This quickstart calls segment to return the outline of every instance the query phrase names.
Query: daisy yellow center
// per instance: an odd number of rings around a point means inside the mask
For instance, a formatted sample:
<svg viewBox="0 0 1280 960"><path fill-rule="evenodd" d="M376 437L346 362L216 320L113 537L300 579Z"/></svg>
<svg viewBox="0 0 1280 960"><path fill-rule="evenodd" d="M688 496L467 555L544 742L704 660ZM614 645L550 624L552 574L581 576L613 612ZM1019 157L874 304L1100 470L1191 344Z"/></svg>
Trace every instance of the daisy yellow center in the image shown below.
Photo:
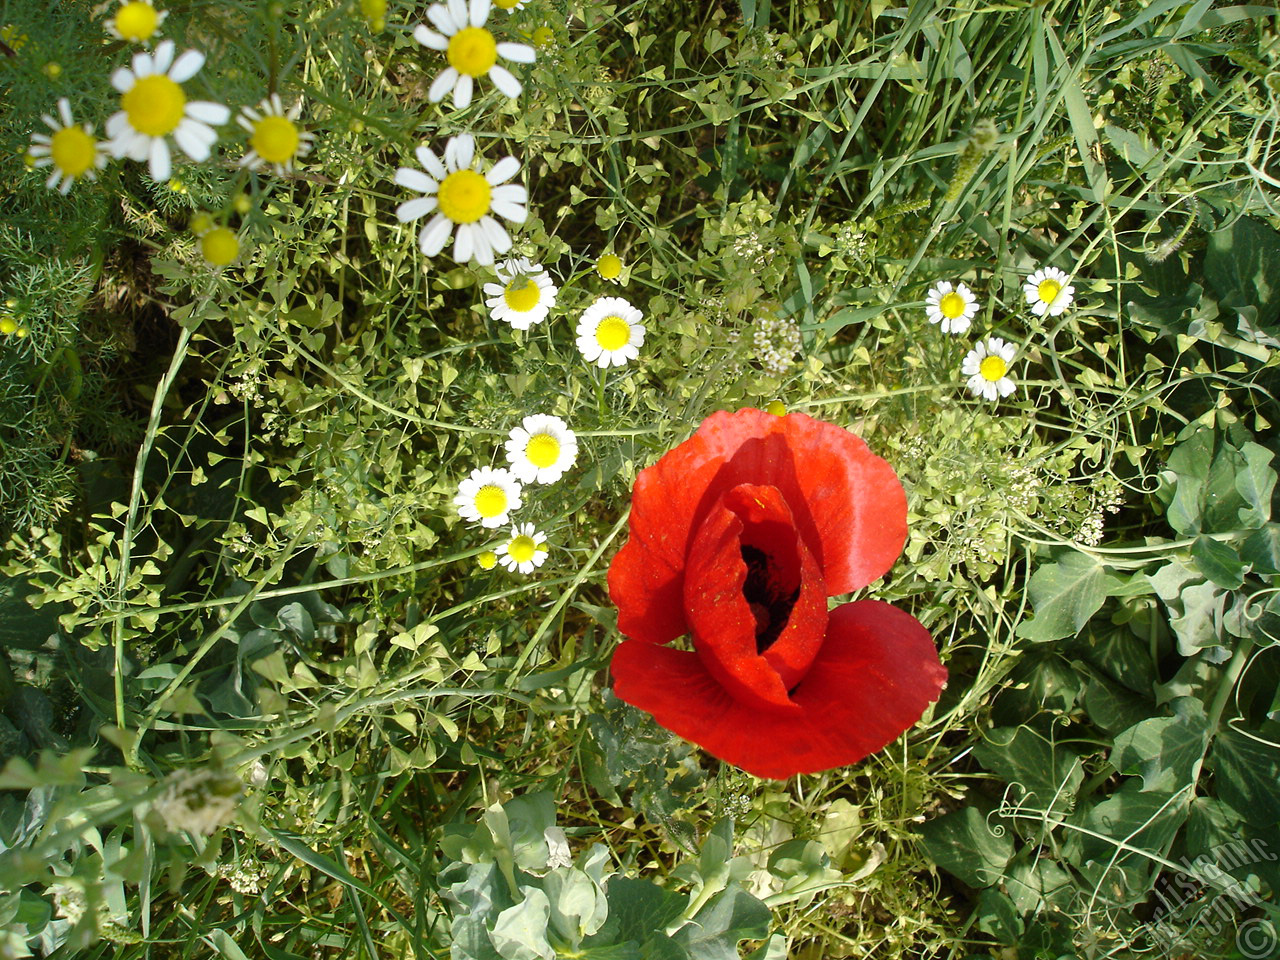
<svg viewBox="0 0 1280 960"><path fill-rule="evenodd" d="M143 134L154 137L162 137L173 131L184 117L186 97L179 85L167 76L158 73L138 78L134 84L121 98L121 104L131 128Z"/></svg>
<svg viewBox="0 0 1280 960"><path fill-rule="evenodd" d="M767 413L776 416L785 416L787 412L785 405L780 400L773 400L768 403L765 409Z"/></svg>
<svg viewBox="0 0 1280 960"><path fill-rule="evenodd" d="M611 352L619 350L629 342L630 336L630 326L625 320L615 315L610 315L601 320L595 332L595 337L598 344L602 349Z"/></svg>
<svg viewBox="0 0 1280 960"><path fill-rule="evenodd" d="M493 551L487 550L478 555L477 562L482 569L489 570L494 568L497 563L497 556Z"/></svg>
<svg viewBox="0 0 1280 960"><path fill-rule="evenodd" d="M553 436L546 433L540 433L533 436L527 444L525 452L528 459L536 467L540 469L549 467L556 463L560 454L560 442Z"/></svg>
<svg viewBox="0 0 1280 960"><path fill-rule="evenodd" d="M280 116L268 115L254 125L251 144L260 157L270 163L282 164L292 159L297 152L300 140L297 128L289 119Z"/></svg>
<svg viewBox="0 0 1280 960"><path fill-rule="evenodd" d="M949 319L954 319L963 315L966 308L966 300L958 293L953 291L942 296L939 301L939 309L943 316Z"/></svg>
<svg viewBox="0 0 1280 960"><path fill-rule="evenodd" d="M123 5L116 14L115 23L116 31L125 39L132 42L140 42L148 40L154 35L159 23L158 13L151 4L137 0Z"/></svg>
<svg viewBox="0 0 1280 960"><path fill-rule="evenodd" d="M510 10L516 7L521 0L494 0L494 5L505 10Z"/></svg>
<svg viewBox="0 0 1280 960"><path fill-rule="evenodd" d="M239 244L234 232L227 227L219 227L206 231L201 238L201 245L202 253L206 261L216 266L225 266L231 263L236 257L239 251Z"/></svg>
<svg viewBox="0 0 1280 960"><path fill-rule="evenodd" d="M491 200L491 189L484 177L472 170L464 169L449 174L441 183L438 192L438 201L440 212L454 223L470 223L478 220L489 211Z"/></svg>
<svg viewBox="0 0 1280 960"><path fill-rule="evenodd" d="M522 534L513 538L507 545L507 554L518 563L525 563L533 560L537 549L537 543L533 538L527 535Z"/></svg>
<svg viewBox="0 0 1280 960"><path fill-rule="evenodd" d="M1041 301L1047 304L1052 304L1057 298L1063 286L1056 280L1049 278L1040 282L1037 288L1037 292Z"/></svg>
<svg viewBox="0 0 1280 960"><path fill-rule="evenodd" d="M527 277L521 276L513 279L506 287L504 293L504 301L511 310L520 313L531 311L538 304L540 297L540 291L538 285Z"/></svg>
<svg viewBox="0 0 1280 960"><path fill-rule="evenodd" d="M998 381L1008 372L1008 365L1004 359L997 355L991 355L984 358L979 365L979 373L986 380L992 382Z"/></svg>
<svg viewBox="0 0 1280 960"><path fill-rule="evenodd" d="M65 174L72 177L78 177L84 173L92 166L95 155L95 146L93 138L80 127L68 126L53 134L50 143L50 153L55 166Z"/></svg>
<svg viewBox="0 0 1280 960"><path fill-rule="evenodd" d="M490 484L481 487L475 496L474 502L476 511L483 517L488 518L499 516L508 510L508 500L507 495L501 487Z"/></svg>
<svg viewBox="0 0 1280 960"><path fill-rule="evenodd" d="M555 32L548 26L544 25L538 27L533 31L531 39L535 46L541 49L545 49L551 46L555 41Z"/></svg>
<svg viewBox="0 0 1280 960"><path fill-rule="evenodd" d="M623 265L621 259L617 256L613 254L605 254L598 259L596 266L597 271L602 278L608 280L616 279L620 275Z"/></svg>
<svg viewBox="0 0 1280 960"><path fill-rule="evenodd" d="M496 43L490 31L480 27L467 27L458 31L448 42L447 57L449 64L463 74L474 77L484 75L495 65L497 57Z"/></svg>

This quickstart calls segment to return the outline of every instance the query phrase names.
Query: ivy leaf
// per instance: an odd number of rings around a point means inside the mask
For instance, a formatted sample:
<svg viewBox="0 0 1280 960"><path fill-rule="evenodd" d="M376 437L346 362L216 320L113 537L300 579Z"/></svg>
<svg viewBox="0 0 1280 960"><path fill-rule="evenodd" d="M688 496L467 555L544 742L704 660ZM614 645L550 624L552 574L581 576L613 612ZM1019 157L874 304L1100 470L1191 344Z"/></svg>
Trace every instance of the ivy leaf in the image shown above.
<svg viewBox="0 0 1280 960"><path fill-rule="evenodd" d="M995 889L989 888L981 891L974 912L978 929L1007 945L1016 946L1024 929L1022 921L1015 908L1013 901L1006 895Z"/></svg>
<svg viewBox="0 0 1280 960"><path fill-rule="evenodd" d="M1080 760L1066 749L1048 742L1028 726L1015 728L996 728L987 733L985 741L973 747L973 754L983 765L1013 787L1019 788L1019 796L1014 798L1021 808L1063 815L1074 808L1077 792L1083 780L1083 770Z"/></svg>
<svg viewBox="0 0 1280 960"><path fill-rule="evenodd" d="M1158 791L1143 792L1138 780L1130 780L1107 799L1082 810L1072 818L1089 832L1073 834L1068 846L1079 846L1078 854L1063 857L1075 861L1088 882L1101 890L1113 905L1130 905L1144 899L1149 891L1155 866L1153 856L1162 856L1187 816L1190 790L1177 795Z"/></svg>
<svg viewBox="0 0 1280 960"><path fill-rule="evenodd" d="M1172 793L1196 782L1208 743L1209 733L1203 706L1200 701L1192 697L1179 697L1171 703L1176 716L1148 718L1116 736L1110 762L1123 774L1141 774L1144 792L1157 791Z"/></svg>
<svg viewBox="0 0 1280 960"><path fill-rule="evenodd" d="M1031 620L1022 622L1016 629L1016 635L1035 642L1046 642L1076 635L1101 606L1104 600L1122 586L1121 579L1108 573L1104 566L1083 553L1070 552L1056 562L1039 566L1028 582L1028 591L1036 614Z"/></svg>
<svg viewBox="0 0 1280 960"><path fill-rule="evenodd" d="M1246 465L1234 475L1235 488L1248 505L1238 509L1239 522L1245 527L1255 527L1263 525L1270 519L1272 494L1277 481L1276 472L1270 465L1274 455L1271 451L1254 442L1247 442L1239 448Z"/></svg>

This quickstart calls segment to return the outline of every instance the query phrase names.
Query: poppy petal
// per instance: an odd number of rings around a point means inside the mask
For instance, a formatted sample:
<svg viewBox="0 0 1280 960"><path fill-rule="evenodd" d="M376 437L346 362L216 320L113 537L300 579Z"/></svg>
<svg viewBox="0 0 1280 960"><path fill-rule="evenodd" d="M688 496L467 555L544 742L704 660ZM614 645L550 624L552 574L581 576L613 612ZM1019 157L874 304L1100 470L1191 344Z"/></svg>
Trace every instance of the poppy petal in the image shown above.
<svg viewBox="0 0 1280 960"><path fill-rule="evenodd" d="M715 678L696 653L634 641L623 641L611 661L616 696L652 714L659 724L720 758L757 776L777 779L849 765L888 745L918 720L929 703L936 700L947 678L927 630L913 616L881 601L866 600L844 605L831 612L825 643L810 671L791 696L802 710L790 715L764 711L735 700Z"/></svg>

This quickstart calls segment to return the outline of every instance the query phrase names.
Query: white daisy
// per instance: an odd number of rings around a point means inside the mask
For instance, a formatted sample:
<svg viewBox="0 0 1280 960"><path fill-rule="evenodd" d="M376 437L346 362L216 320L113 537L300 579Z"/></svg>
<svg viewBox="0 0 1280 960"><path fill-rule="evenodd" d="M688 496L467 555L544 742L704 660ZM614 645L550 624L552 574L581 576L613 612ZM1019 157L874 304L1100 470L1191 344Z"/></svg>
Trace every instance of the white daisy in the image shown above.
<svg viewBox="0 0 1280 960"><path fill-rule="evenodd" d="M967 331L977 311L977 298L963 282L955 285L948 281L939 281L927 293L927 317L930 323L941 323L941 328L944 333L958 334Z"/></svg>
<svg viewBox="0 0 1280 960"><path fill-rule="evenodd" d="M446 52L449 66L438 75L428 91L428 101L439 102L452 89L454 106L464 110L471 102L474 78L487 74L500 91L509 97L517 97L521 91L521 84L511 72L497 64L498 57L514 62L531 63L535 61L535 50L527 44L497 41L484 26L491 9L491 0L448 0L448 4L434 3L426 12L436 31L421 23L414 29L414 37L421 44L432 49Z"/></svg>
<svg viewBox="0 0 1280 960"><path fill-rule="evenodd" d="M134 55L131 68L121 67L112 74L111 83L121 94L121 110L111 116L106 123L107 149L117 158L127 157L139 161L148 161L151 178L162 183L171 175L171 157L167 138L170 134L179 147L194 161L206 160L217 137L211 126L225 124L231 115L228 106L206 101L188 101L180 85L194 76L205 62L204 54L188 49L174 60L174 42L166 40L158 45L154 54L139 52Z"/></svg>
<svg viewBox="0 0 1280 960"><path fill-rule="evenodd" d="M505 10L510 14L525 7L525 0L493 0L493 5L501 9Z"/></svg>
<svg viewBox="0 0 1280 960"><path fill-rule="evenodd" d="M107 158L99 142L92 134L91 125L75 125L68 98L59 98L57 105L61 122L46 114L41 117L53 132L49 134L34 133L28 152L34 159L34 167L52 166L52 170L46 183L49 188L58 188L63 195L67 194L75 181L81 178L96 179L96 171L106 166Z"/></svg>
<svg viewBox="0 0 1280 960"><path fill-rule="evenodd" d="M292 171L294 160L304 156L310 151L314 135L300 129L296 122L302 108L301 99L286 113L278 94L273 93L255 108L243 107L237 121L250 135L250 151L238 162L242 166L257 170L269 164L279 176Z"/></svg>
<svg viewBox="0 0 1280 960"><path fill-rule="evenodd" d="M576 344L585 358L603 368L613 365L620 366L637 357L644 340L645 328L641 323L643 313L621 297L603 297L596 300L583 314L576 329L577 337Z"/></svg>
<svg viewBox="0 0 1280 960"><path fill-rule="evenodd" d="M168 15L168 11L159 11L147 0L121 0L121 5L113 18L108 19L105 23L106 30L117 39L135 43L145 43L153 37Z"/></svg>
<svg viewBox="0 0 1280 960"><path fill-rule="evenodd" d="M511 430L505 448L512 473L524 483L554 483L575 463L578 450L576 436L563 420L551 415L533 415L524 418L521 425Z"/></svg>
<svg viewBox="0 0 1280 960"><path fill-rule="evenodd" d="M1057 316L1064 312L1073 301L1074 287L1070 285L1072 277L1061 270L1053 267L1039 269L1030 275L1024 284L1024 295L1034 314L1038 316Z"/></svg>
<svg viewBox="0 0 1280 960"><path fill-rule="evenodd" d="M512 247L511 239L501 224L490 214L494 213L513 223L523 223L527 217L527 190L523 185L506 183L521 170L519 161L509 156L497 162L483 176L478 172L481 161L475 155L473 136L464 134L449 139L445 147L443 161L426 145L419 147L415 153L427 172L401 166L394 178L397 184L425 194L397 206L396 215L401 223L416 220L437 209L437 213L420 232L419 243L424 255L433 256L441 252L456 224L457 233L452 253L456 262L465 263L473 258L482 265L493 265L495 255L507 252Z"/></svg>
<svg viewBox="0 0 1280 960"><path fill-rule="evenodd" d="M507 522L509 513L521 506L521 484L511 472L503 468L482 467L472 471L470 477L460 483L454 501L463 519L478 523L487 528L495 528Z"/></svg>
<svg viewBox="0 0 1280 960"><path fill-rule="evenodd" d="M962 365L962 374L969 377L967 384L973 394L991 401L1008 396L1015 391L1015 383L1007 375L1016 352L1015 346L997 337L990 337L985 342L980 341L966 356Z"/></svg>
<svg viewBox="0 0 1280 960"><path fill-rule="evenodd" d="M500 550L499 561L506 569L524 574L532 573L535 568L541 566L548 554L545 535L535 529L534 523L513 526L511 538L503 544Z"/></svg>
<svg viewBox="0 0 1280 960"><path fill-rule="evenodd" d="M539 264L521 258L508 260L497 265L496 270L500 283L486 283L483 289L488 298L485 304L490 308L494 319L507 322L515 329L525 329L544 320L557 302L558 289L552 282L550 276Z"/></svg>

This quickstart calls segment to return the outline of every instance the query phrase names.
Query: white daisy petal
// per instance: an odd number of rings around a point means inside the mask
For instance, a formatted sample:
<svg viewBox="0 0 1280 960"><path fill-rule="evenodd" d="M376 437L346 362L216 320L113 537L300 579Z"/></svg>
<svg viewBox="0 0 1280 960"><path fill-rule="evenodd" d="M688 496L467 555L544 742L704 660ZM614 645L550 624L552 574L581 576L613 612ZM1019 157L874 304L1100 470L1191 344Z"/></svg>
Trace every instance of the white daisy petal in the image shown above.
<svg viewBox="0 0 1280 960"><path fill-rule="evenodd" d="M124 67L120 67L113 71L110 80L113 87L122 94L131 89L136 81L134 73L128 68Z"/></svg>
<svg viewBox="0 0 1280 960"><path fill-rule="evenodd" d="M218 126L225 124L230 119L231 111L226 105L205 101L189 101L186 105L186 112L188 116L209 125Z"/></svg>
<svg viewBox="0 0 1280 960"><path fill-rule="evenodd" d="M169 180L171 173L171 158L169 148L166 140L160 137L151 138L149 157L149 170L151 178L157 182L164 183Z"/></svg>
<svg viewBox="0 0 1280 960"><path fill-rule="evenodd" d="M473 226L469 224L458 224L453 251L453 259L459 263L466 263L470 261L474 252L473 233Z"/></svg>
<svg viewBox="0 0 1280 960"><path fill-rule="evenodd" d="M427 12L427 17L440 33L446 37L452 37L464 24L459 24L455 22L444 5L438 3L432 5Z"/></svg>
<svg viewBox="0 0 1280 960"><path fill-rule="evenodd" d="M490 12L491 6L490 0L470 0L469 10L471 26L479 27L484 25Z"/></svg>
<svg viewBox="0 0 1280 960"><path fill-rule="evenodd" d="M448 67L438 75L429 88L427 96L428 101L433 103L440 102L450 90L454 89L459 77L458 71L452 67Z"/></svg>
<svg viewBox="0 0 1280 960"><path fill-rule="evenodd" d="M436 209L437 200L435 196L422 196L401 204L396 209L396 215L399 222L404 223L419 219Z"/></svg>
<svg viewBox="0 0 1280 960"><path fill-rule="evenodd" d="M177 58L168 72L170 79L178 83L182 83L192 78L201 68L205 61L205 56L199 51L192 49L187 49Z"/></svg>
<svg viewBox="0 0 1280 960"><path fill-rule="evenodd" d="M438 182L421 171L410 168L401 167L397 169L394 179L396 184L416 191L423 194L435 192L438 187Z"/></svg>
<svg viewBox="0 0 1280 960"><path fill-rule="evenodd" d="M433 151L425 145L417 148L415 152L419 161L430 175L438 182L444 179L447 174L445 166Z"/></svg>
<svg viewBox="0 0 1280 960"><path fill-rule="evenodd" d="M67 127L73 125L74 121L70 106L69 98L61 97L57 102L59 113L62 119L62 126Z"/></svg>
<svg viewBox="0 0 1280 960"><path fill-rule="evenodd" d="M518 97L522 89L520 82L507 70L501 66L496 64L489 70L488 75L500 92L510 98Z"/></svg>
<svg viewBox="0 0 1280 960"><path fill-rule="evenodd" d="M501 58L518 63L534 63L536 58L536 52L533 47L522 43L504 42L497 44L497 53Z"/></svg>
<svg viewBox="0 0 1280 960"><path fill-rule="evenodd" d="M469 75L464 74L459 76L458 80L453 89L453 102L455 107L459 109L466 109L470 104L473 91L473 78Z"/></svg>
<svg viewBox="0 0 1280 960"><path fill-rule="evenodd" d="M469 24L468 13L468 6L466 0L447 0L447 4L448 12L453 21L458 25L458 30Z"/></svg>
<svg viewBox="0 0 1280 960"><path fill-rule="evenodd" d="M485 178L491 186L497 186L503 184L517 173L518 173L521 165L514 157L508 156L498 161L486 174Z"/></svg>
<svg viewBox="0 0 1280 960"><path fill-rule="evenodd" d="M494 200L508 203L521 204L527 203L528 197L527 189L523 185L515 184L507 184L492 188L491 196Z"/></svg>
<svg viewBox="0 0 1280 960"><path fill-rule="evenodd" d="M420 249L427 256L434 256L440 253L448 239L453 227L453 223L441 214L437 214L422 230L419 237Z"/></svg>
<svg viewBox="0 0 1280 960"><path fill-rule="evenodd" d="M152 61L154 72L161 74L167 74L173 61L176 46L172 40L166 40L157 45Z"/></svg>
<svg viewBox="0 0 1280 960"><path fill-rule="evenodd" d="M455 169L470 168L473 162L475 153L475 140L471 134L462 134L451 139L450 144L452 148L452 162ZM450 154L448 145L445 153Z"/></svg>
<svg viewBox="0 0 1280 960"><path fill-rule="evenodd" d="M200 162L208 158L212 144L217 139L208 128L194 121L184 119L175 130L173 134L176 144L193 160ZM162 138L154 138L159 142L163 142Z"/></svg>
<svg viewBox="0 0 1280 960"><path fill-rule="evenodd" d="M507 220L514 223L524 223L527 218L527 208L507 201L492 199L491 204L492 211Z"/></svg>
<svg viewBox="0 0 1280 960"><path fill-rule="evenodd" d="M414 28L413 36L420 44L428 48L440 51L448 50L449 40L444 35L432 30L423 24L419 24Z"/></svg>

